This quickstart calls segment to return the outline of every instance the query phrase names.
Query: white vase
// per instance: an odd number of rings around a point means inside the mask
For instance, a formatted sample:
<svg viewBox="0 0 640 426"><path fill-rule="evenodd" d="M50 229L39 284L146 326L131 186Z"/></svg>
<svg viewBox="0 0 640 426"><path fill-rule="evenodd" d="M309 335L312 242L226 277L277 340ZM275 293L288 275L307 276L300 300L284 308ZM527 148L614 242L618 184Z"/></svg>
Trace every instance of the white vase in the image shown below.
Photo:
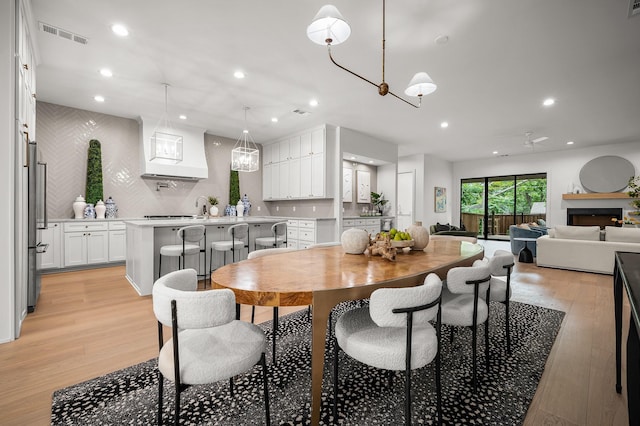
<svg viewBox="0 0 640 426"><path fill-rule="evenodd" d="M423 250L428 245L429 241L429 231L423 226L421 221L416 221L415 223L407 228L407 231L411 236L414 241L414 245L411 250Z"/></svg>
<svg viewBox="0 0 640 426"><path fill-rule="evenodd" d="M105 219L106 206L102 200L100 200L95 204L96 219Z"/></svg>
<svg viewBox="0 0 640 426"><path fill-rule="evenodd" d="M219 212L218 206L212 205L209 210L209 215L213 217L217 217Z"/></svg>
<svg viewBox="0 0 640 426"><path fill-rule="evenodd" d="M80 195L75 200L73 204L73 209L75 217L75 219L83 219L84 217L84 210L86 206L85 198Z"/></svg>
<svg viewBox="0 0 640 426"><path fill-rule="evenodd" d="M244 203L241 201L243 200L239 200L236 207L236 213L238 217L242 217L244 214Z"/></svg>
<svg viewBox="0 0 640 426"><path fill-rule="evenodd" d="M369 242L369 234L364 230L355 228L351 228L343 232L341 236L341 241L342 247L344 252L348 254L361 254L365 251L368 246Z"/></svg>

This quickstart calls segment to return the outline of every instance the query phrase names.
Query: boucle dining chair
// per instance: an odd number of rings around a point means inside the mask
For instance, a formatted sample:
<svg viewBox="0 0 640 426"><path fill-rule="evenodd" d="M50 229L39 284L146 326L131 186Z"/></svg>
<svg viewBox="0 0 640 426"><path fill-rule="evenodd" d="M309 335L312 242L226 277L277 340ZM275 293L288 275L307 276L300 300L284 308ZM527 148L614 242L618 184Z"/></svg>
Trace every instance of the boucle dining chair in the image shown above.
<svg viewBox="0 0 640 426"><path fill-rule="evenodd" d="M162 423L164 377L175 383L175 409L174 423L178 425L180 417L180 393L189 386L212 383L232 378L251 369L259 363L262 369L266 424L270 424L269 402L265 353L266 341L264 333L258 326L235 319L235 297L233 292L228 289L197 291L197 272L191 268L172 272L158 279L154 284L152 294L154 312L158 322L158 339L159 345L158 368L158 425ZM163 337L163 325L171 328L172 337L165 343ZM232 381L230 390L233 395Z"/></svg>
<svg viewBox="0 0 640 426"><path fill-rule="evenodd" d="M189 226L181 227L177 232L177 237L181 240L181 244L164 245L160 247L158 269L158 277L162 276L162 257L178 257L178 269L183 269L185 264L185 256L190 255L198 254L202 251L200 243L204 238L204 247L206 247L206 229L204 225L191 225ZM206 262L206 251L205 253L205 264ZM205 288L206 286L206 275L205 277Z"/></svg>
<svg viewBox="0 0 640 426"><path fill-rule="evenodd" d="M382 288L374 291L371 295L369 306L347 311L338 318L335 327L334 350L334 387L333 422L337 423L339 353L340 348L350 357L364 364L381 369L405 372L405 425L411 425L411 371L428 365L435 359L437 403L436 409L438 425L441 421L440 333L441 316L440 309L442 282L436 274L429 274L422 285L405 288ZM429 322L435 318L435 328Z"/></svg>
<svg viewBox="0 0 640 426"><path fill-rule="evenodd" d="M271 248L250 252L248 255L248 259L254 259L262 257L275 255L293 251L297 250L294 248L282 247L284 248ZM275 366L276 360L276 340L278 328L278 318L279 310L277 306L273 306L273 329L272 333L273 337L272 348L272 361ZM252 310L251 321L253 324L255 315L255 306L252 306Z"/></svg>
<svg viewBox="0 0 640 426"><path fill-rule="evenodd" d="M258 246L270 248L276 248L282 245L287 246L287 222L279 222L274 224L273 224L271 228L272 236L268 237L261 237L255 238L254 242L257 250Z"/></svg>
<svg viewBox="0 0 640 426"><path fill-rule="evenodd" d="M503 303L505 306L505 334L507 349L507 353L511 354L510 316L509 315L509 302L512 294L511 287L511 273L514 266L514 256L510 251L502 250L496 250L491 258L485 258L474 262L473 266L486 266L489 268L491 275L489 290L490 294L489 299L490 301ZM479 295L486 299L486 295ZM501 277L507 277L503 280Z"/></svg>
<svg viewBox="0 0 640 426"><path fill-rule="evenodd" d="M479 296L487 293L491 276L488 266L472 266L468 267L453 267L447 273L446 284L443 288L441 308L442 312L442 323L452 326L472 327L472 383L474 390L477 390L477 326L484 323L485 343L485 358L487 369L489 365L489 336L488 332L489 314L489 298L485 299Z"/></svg>

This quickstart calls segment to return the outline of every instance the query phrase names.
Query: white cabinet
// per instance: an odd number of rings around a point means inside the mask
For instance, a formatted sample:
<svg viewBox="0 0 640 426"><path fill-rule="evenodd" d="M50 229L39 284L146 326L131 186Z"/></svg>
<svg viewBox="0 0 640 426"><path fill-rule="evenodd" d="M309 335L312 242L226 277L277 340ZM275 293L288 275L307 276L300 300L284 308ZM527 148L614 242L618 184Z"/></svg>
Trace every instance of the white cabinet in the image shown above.
<svg viewBox="0 0 640 426"><path fill-rule="evenodd" d="M109 248L108 231L108 226L106 222L98 222L94 223L84 222L79 223L64 223L64 267L69 267L101 263L105 263L109 261L108 246Z"/></svg>
<svg viewBox="0 0 640 426"><path fill-rule="evenodd" d="M126 225L122 222L118 221L116 222L109 222L108 226L109 232L109 262L120 262L126 260Z"/></svg>
<svg viewBox="0 0 640 426"><path fill-rule="evenodd" d="M342 233L346 230L351 228L362 229L364 230L373 237L381 231L381 219L377 218L359 218L357 219L343 219Z"/></svg>
<svg viewBox="0 0 640 426"><path fill-rule="evenodd" d="M287 225L287 237L288 247L303 249L308 247L316 243L330 242L335 240L334 234L335 228L335 220L298 219L289 219Z"/></svg>
<svg viewBox="0 0 640 426"><path fill-rule="evenodd" d="M35 119L36 109L36 76L35 72L36 68L35 56L33 47L32 34L28 24L27 13L25 10L25 5L23 1L19 3L17 39L17 51L16 51L18 63L17 84L17 110L18 128L24 140L36 140L35 130L36 131Z"/></svg>
<svg viewBox="0 0 640 426"><path fill-rule="evenodd" d="M271 160L263 162L263 200L277 200L323 198L327 198L327 174L326 135L325 126L299 134L265 146L263 154Z"/></svg>
<svg viewBox="0 0 640 426"><path fill-rule="evenodd" d="M61 241L62 227L60 223L50 222L47 229L38 230L38 241L42 244L46 244L47 248L46 252L41 253L36 256L38 264L38 269L42 270L49 269L56 269L62 267L61 256Z"/></svg>

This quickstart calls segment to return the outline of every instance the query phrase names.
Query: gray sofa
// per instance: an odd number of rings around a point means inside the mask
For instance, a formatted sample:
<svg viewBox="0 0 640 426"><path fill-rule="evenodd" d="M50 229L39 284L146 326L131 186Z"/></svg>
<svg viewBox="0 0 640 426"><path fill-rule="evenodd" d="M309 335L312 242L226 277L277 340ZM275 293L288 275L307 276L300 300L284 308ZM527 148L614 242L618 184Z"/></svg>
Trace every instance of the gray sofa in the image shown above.
<svg viewBox="0 0 640 426"><path fill-rule="evenodd" d="M525 247L525 241L517 241L513 238L538 238L544 235L547 235L547 227L530 227L530 229L521 228L516 225L511 225L509 228L509 232L511 247L511 252L514 254L520 254L521 249ZM537 257L537 244L527 244L527 246L531 251L534 257Z"/></svg>

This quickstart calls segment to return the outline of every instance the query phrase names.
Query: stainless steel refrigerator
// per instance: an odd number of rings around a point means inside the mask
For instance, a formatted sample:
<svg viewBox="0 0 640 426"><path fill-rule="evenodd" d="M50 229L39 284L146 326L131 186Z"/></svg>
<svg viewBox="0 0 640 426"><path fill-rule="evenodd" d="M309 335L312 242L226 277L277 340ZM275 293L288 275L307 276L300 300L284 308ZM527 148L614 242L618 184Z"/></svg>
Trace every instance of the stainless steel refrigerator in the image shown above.
<svg viewBox="0 0 640 426"><path fill-rule="evenodd" d="M28 168L28 243L28 271L27 302L28 312L34 312L40 292L41 286L41 281L38 255L47 251L48 245L40 242L38 238L39 234L38 229L48 229L48 222L46 202L47 198L46 194L47 190L47 164L39 160L38 146L36 141L29 141L29 146L27 162Z"/></svg>

